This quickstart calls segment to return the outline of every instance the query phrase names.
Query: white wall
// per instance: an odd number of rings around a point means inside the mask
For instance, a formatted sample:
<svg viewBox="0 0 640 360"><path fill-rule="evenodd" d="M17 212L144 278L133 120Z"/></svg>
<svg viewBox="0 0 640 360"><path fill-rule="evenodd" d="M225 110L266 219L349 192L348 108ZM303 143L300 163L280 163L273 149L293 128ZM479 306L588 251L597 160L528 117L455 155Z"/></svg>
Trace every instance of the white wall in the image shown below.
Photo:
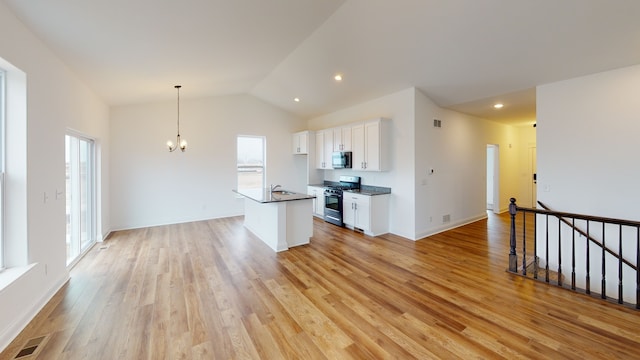
<svg viewBox="0 0 640 360"><path fill-rule="evenodd" d="M7 205L7 212L21 208L19 217L26 217L26 222L18 225L27 228L10 232L21 237L6 239L13 245L27 247L19 259L12 259L7 263L25 268L32 265L22 277L0 290L0 348L4 348L17 334L68 278L65 248L65 194L56 199L55 191L65 189L64 135L68 126L97 139L99 144L108 143L108 107L88 88L38 39L22 24L4 4L0 2L0 33L7 35L0 37L0 57L26 74L26 116L9 118L8 136L17 135L11 138L13 155L9 153L7 159L7 170L25 168L11 162L26 162L26 169L6 176L13 178L8 184L7 192L20 191L17 183L26 184L26 194ZM101 235L109 229L108 195L108 183L101 188ZM108 164L107 149L102 149L100 161L103 165ZM103 180L108 178L108 167L100 170ZM49 200L44 202L44 193L49 195ZM0 272L0 278L8 275ZM17 226L13 222L8 226Z"/></svg>
<svg viewBox="0 0 640 360"><path fill-rule="evenodd" d="M390 147L391 151L391 171L379 172L367 172L353 171L349 169L337 170L324 170L324 176L325 180L337 180L339 176L347 174L361 176L362 184L368 185L392 187L392 194L390 200L390 232L410 239L414 239L414 210L415 202L414 169L415 144L414 127L415 113L414 109L415 89L411 88L329 114L311 119L308 123L311 130L318 130L359 121L382 117L391 119Z"/></svg>
<svg viewBox="0 0 640 360"><path fill-rule="evenodd" d="M176 101L116 107L111 110L111 216L114 229L134 228L231 216L243 214L243 201L231 192L236 186L236 139L238 135L258 135L267 137L267 184L281 184L283 188L306 193L306 155L292 155L292 133L305 129L305 124L295 117L250 95L241 95L196 99L188 99L188 86L181 89L180 110L181 137L189 142L186 152L168 152L164 143L171 138L175 143L176 129ZM169 85L167 91L174 91Z"/></svg>
<svg viewBox="0 0 640 360"><path fill-rule="evenodd" d="M500 148L501 185L500 190L500 209L506 209L510 197L517 196L519 167L516 152L520 146L518 133L513 126L499 124L441 108L415 88L409 88L359 105L309 120L310 129L316 130L379 117L390 118L392 123L391 140L391 170L386 172L361 172L349 170L324 170L324 179L335 180L342 174L361 175L363 184L392 187L390 206L390 232L411 239L418 239L486 216L486 144L498 144ZM442 120L443 128L433 128L433 118ZM450 222L442 223L443 215L450 215ZM434 168L434 174L429 175L430 168Z"/></svg>
<svg viewBox="0 0 640 360"><path fill-rule="evenodd" d="M636 220L640 220L640 208L635 200L640 199L640 189L637 185L640 178L640 169L637 157L640 152L640 142L637 137L640 132L640 102L637 97L640 92L640 65L625 68L546 85L538 87L537 93L538 135L538 198L558 211L579 212L593 215Z"/></svg>
<svg viewBox="0 0 640 360"><path fill-rule="evenodd" d="M507 207L509 197L515 196L518 164L515 155L519 144L514 127L493 122L438 107L427 97L418 92L416 98L416 198L416 238L420 238L486 217L486 144L498 144L500 176L499 204L493 205L501 211ZM441 127L437 128L433 126L433 119L441 120ZM443 220L447 214L450 219L448 223Z"/></svg>
<svg viewBox="0 0 640 360"><path fill-rule="evenodd" d="M554 210L613 218L640 221L640 188L638 182L640 175L637 156L640 152L638 137L640 130L640 102L637 97L640 92L640 65L619 69L541 86L537 88L538 199ZM591 266L592 290L599 293L600 281L600 249L593 253ZM611 258L607 265L608 295L617 294L617 261ZM623 250L628 260L634 262L636 251L634 230L632 236L623 241ZM624 277L625 298L635 302L635 274ZM557 241L552 238L549 245L551 266L555 271L557 264ZM578 282L585 278L585 267L579 255L576 270ZM613 250L618 251L616 228L607 240ZM563 258L570 259L569 234L564 242ZM584 254L584 237L578 237L579 254ZM563 272L567 275L570 271L570 261L565 260ZM601 230L592 229L591 235L599 239Z"/></svg>

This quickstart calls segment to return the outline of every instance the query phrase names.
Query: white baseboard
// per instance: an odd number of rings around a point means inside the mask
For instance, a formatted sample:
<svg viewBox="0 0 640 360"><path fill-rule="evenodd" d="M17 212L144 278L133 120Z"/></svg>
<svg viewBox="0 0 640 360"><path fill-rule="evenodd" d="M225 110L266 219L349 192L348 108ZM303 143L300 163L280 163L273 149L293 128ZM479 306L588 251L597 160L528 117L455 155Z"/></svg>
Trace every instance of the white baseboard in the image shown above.
<svg viewBox="0 0 640 360"><path fill-rule="evenodd" d="M66 275L56 281L52 287L39 299L35 302L20 316L8 326L0 334L0 351L3 351L36 316L53 297L69 280L68 272Z"/></svg>
<svg viewBox="0 0 640 360"><path fill-rule="evenodd" d="M125 230L131 230L140 229L158 226L172 225L193 222L203 221L216 219L220 219L230 217L242 216L245 214L242 212L238 213L235 212L223 214L219 216L213 217L200 218L188 219L184 219L174 222L169 222L155 223L143 225L119 225L113 226L109 232L110 233Z"/></svg>
<svg viewBox="0 0 640 360"><path fill-rule="evenodd" d="M441 226L418 233L417 232L415 240L419 240L446 231L462 226L481 220L488 217L485 211L483 214L475 216L445 224Z"/></svg>

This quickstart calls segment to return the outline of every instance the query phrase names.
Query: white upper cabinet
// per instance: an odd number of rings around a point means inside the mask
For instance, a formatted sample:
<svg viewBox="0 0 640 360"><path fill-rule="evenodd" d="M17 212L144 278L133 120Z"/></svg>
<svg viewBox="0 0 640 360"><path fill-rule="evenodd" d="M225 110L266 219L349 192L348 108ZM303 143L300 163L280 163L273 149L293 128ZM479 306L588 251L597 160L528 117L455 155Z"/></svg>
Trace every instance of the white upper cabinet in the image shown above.
<svg viewBox="0 0 640 360"><path fill-rule="evenodd" d="M369 171L386 171L389 167L389 148L388 143L389 121L386 119L376 119L352 126L352 161L354 170Z"/></svg>
<svg viewBox="0 0 640 360"><path fill-rule="evenodd" d="M352 151L352 126L345 126L343 127L333 128L333 151Z"/></svg>
<svg viewBox="0 0 640 360"><path fill-rule="evenodd" d="M315 139L315 150L316 168L321 169L332 169L331 157L333 150L333 134L331 129L316 132Z"/></svg>
<svg viewBox="0 0 640 360"><path fill-rule="evenodd" d="M309 140L309 131L303 131L296 133L292 134L292 150L293 154L308 154L309 150L308 148Z"/></svg>
<svg viewBox="0 0 640 360"><path fill-rule="evenodd" d="M333 152L342 151L352 151L352 169L359 171L386 171L390 169L390 153L389 142L391 123L389 119L378 118L367 121L316 131L314 139L315 145L311 141L311 152L315 160L315 168L320 169L333 169L331 160ZM297 148L294 147L294 153Z"/></svg>

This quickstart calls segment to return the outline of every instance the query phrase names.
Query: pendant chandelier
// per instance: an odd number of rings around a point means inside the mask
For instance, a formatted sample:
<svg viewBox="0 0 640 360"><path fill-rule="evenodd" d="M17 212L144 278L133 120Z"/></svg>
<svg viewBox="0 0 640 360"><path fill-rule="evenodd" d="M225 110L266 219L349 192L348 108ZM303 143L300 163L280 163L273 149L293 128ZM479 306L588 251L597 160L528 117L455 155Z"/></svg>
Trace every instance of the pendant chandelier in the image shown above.
<svg viewBox="0 0 640 360"><path fill-rule="evenodd" d="M174 151L178 148L183 152L187 149L187 140L181 139L180 132L180 111L179 104L180 106L179 91L182 85L176 85L174 86L177 90L177 139L175 144L172 140L168 140L166 144L170 152Z"/></svg>

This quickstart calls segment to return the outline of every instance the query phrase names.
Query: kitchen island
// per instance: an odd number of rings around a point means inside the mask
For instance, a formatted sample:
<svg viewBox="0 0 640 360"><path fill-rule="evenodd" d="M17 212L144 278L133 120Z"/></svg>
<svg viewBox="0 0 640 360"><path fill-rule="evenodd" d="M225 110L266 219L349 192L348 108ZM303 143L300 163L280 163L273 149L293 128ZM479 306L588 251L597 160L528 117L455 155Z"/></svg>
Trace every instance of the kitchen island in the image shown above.
<svg viewBox="0 0 640 360"><path fill-rule="evenodd" d="M232 190L245 198L244 221L244 226L253 233L272 249L277 252L286 250L291 247L308 244L313 234L313 219L312 200L314 196L282 190L273 191L268 189L254 189Z"/></svg>

